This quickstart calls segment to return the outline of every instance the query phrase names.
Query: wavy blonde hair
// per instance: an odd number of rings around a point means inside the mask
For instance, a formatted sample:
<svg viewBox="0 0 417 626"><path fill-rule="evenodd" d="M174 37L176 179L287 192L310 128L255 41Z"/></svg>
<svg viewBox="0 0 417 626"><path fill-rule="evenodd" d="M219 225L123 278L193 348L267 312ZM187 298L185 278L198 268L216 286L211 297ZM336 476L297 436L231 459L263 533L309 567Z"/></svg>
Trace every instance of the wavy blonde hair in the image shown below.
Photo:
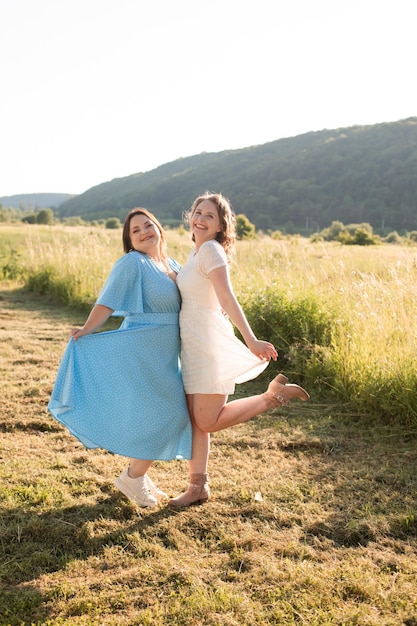
<svg viewBox="0 0 417 626"><path fill-rule="evenodd" d="M216 207L220 222L220 226L221 230L217 234L215 238L224 248L228 261L231 261L235 251L236 231L236 217L229 199L220 193L207 191L195 199L189 211L184 213L184 219L189 225L190 219L198 206L205 201L210 201ZM194 234L191 239L195 241Z"/></svg>

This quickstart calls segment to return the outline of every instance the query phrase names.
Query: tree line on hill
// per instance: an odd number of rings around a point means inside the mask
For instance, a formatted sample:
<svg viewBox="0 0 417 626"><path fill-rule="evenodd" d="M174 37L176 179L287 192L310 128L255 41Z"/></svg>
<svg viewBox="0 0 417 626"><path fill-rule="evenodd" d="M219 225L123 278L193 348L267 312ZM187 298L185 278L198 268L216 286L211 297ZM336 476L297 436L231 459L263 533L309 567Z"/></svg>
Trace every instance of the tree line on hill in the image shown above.
<svg viewBox="0 0 417 626"><path fill-rule="evenodd" d="M355 224L368 223L375 232L383 236L395 230L402 234L417 230L417 116L402 121L313 132L243 149L201 154L173 161L148 172L135 174L100 184L59 204L55 211L60 220L79 217L83 220L105 220L113 216L122 221L129 210L136 206L143 206L151 210L167 225L175 226L181 223L183 211L189 208L195 197L206 190L219 191L229 197L237 214L244 214L258 230L308 235L319 232L334 222L342 221Z"/></svg>
<svg viewBox="0 0 417 626"><path fill-rule="evenodd" d="M310 234L310 240L314 243L325 241L335 241L344 245L359 245L366 246L384 243L408 245L417 245L417 230L406 231L402 237L396 230L390 232L384 237L374 232L372 227L369 223L351 224L346 225L339 221L333 221L330 225L322 230ZM27 224L53 225L59 223L69 226L92 226L103 227L107 229L118 229L124 225L118 217L90 221L86 221L77 216L58 220L52 209L48 208L29 213L21 209L4 209L0 207L0 222L12 222L21 221ZM236 219L236 235L238 240L250 239L255 238L258 234L267 235L274 239L299 236L295 234L286 235L279 230L269 230L265 233L256 230L255 225L243 214L237 214ZM163 220L162 221L163 227L169 227ZM183 229L183 224L178 227Z"/></svg>
<svg viewBox="0 0 417 626"><path fill-rule="evenodd" d="M61 204L58 210L60 217L79 215L85 219L95 219L113 216L123 219L128 210L136 206L145 206L173 225L180 222L184 210L188 209L195 197L206 189L220 191L229 197L237 213L246 215L257 229L309 234L320 230L337 220L355 223L369 222L376 231L383 234L395 229L403 232L417 229L417 118L410 118L403 121L314 132L238 150L202 154L177 160L159 167L150 172L136 174L101 184Z"/></svg>

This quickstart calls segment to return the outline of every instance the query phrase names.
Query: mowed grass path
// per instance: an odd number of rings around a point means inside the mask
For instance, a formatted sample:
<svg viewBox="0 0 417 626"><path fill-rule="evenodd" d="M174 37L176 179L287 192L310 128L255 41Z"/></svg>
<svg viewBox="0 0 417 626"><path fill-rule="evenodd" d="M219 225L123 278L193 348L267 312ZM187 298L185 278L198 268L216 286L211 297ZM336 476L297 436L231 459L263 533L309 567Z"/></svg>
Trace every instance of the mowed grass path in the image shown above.
<svg viewBox="0 0 417 626"><path fill-rule="evenodd" d="M210 473L213 498L207 505L175 513L164 507L140 510L113 489L113 480L126 465L125 459L100 451L87 451L47 413L46 407L70 327L82 323L84 316L6 283L0 284L1 395L0 427L0 626L29 624L142 625L271 625L417 625L417 564L416 441L412 434L380 425L371 426L339 406L323 406L314 402L294 404L213 436ZM171 495L177 494L187 483L187 463L157 463L149 473ZM256 382L238 389L241 394L263 391Z"/></svg>

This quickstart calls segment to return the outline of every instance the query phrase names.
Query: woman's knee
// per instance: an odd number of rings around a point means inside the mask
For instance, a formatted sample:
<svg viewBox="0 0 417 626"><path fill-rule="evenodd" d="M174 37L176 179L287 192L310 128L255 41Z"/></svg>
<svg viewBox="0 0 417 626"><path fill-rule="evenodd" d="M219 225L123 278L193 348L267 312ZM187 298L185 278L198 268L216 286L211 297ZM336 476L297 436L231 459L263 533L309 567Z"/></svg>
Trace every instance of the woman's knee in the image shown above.
<svg viewBox="0 0 417 626"><path fill-rule="evenodd" d="M213 420L213 415L208 415L200 414L198 417L194 415L194 421L197 426L202 432L207 433L213 432L213 427L215 430L216 419Z"/></svg>
<svg viewBox="0 0 417 626"><path fill-rule="evenodd" d="M226 401L226 397L222 396L201 396L194 399L193 405L191 410L192 418L200 429L204 432L212 432L217 430L217 423Z"/></svg>

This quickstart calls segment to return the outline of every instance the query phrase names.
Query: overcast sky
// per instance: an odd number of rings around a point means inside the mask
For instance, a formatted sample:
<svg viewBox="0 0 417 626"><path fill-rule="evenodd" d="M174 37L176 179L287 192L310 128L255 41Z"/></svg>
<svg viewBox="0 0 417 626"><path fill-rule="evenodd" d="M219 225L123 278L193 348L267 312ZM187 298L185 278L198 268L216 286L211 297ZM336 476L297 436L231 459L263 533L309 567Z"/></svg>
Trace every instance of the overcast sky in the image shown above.
<svg viewBox="0 0 417 626"><path fill-rule="evenodd" d="M317 130L394 121L417 115L415 0L52 0L0 0L0 196L41 192L79 193L111 179L149 170L180 157L256 145Z"/></svg>

